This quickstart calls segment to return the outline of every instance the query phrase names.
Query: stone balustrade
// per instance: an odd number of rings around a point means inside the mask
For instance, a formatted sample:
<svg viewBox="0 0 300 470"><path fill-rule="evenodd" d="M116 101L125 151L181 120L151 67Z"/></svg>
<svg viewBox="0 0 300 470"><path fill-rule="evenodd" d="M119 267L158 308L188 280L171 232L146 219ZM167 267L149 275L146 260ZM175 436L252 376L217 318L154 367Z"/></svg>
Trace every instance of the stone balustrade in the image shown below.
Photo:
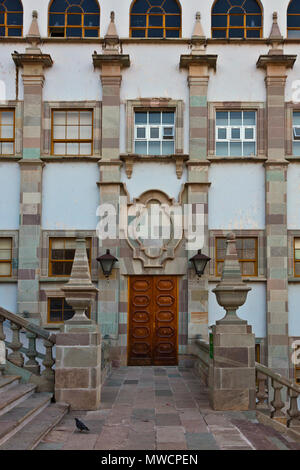
<svg viewBox="0 0 300 470"><path fill-rule="evenodd" d="M298 407L298 398L300 394L300 387L285 377L273 371L267 367L259 363L255 363L257 386L256 399L257 397L256 409L261 411L268 415L272 419L290 428L296 428L295 431L300 431L300 413ZM287 391L288 402L286 404L281 392ZM273 390L273 394L271 396L271 389Z"/></svg>
<svg viewBox="0 0 300 470"><path fill-rule="evenodd" d="M5 342L6 356L5 360L0 362L0 376L4 374L7 366L6 361L31 373L31 377L30 381L35 383L39 392L53 392L55 379L53 367L55 363L53 356L53 351L56 341L56 336L42 328L30 322L26 319L10 312L5 309L0 307L0 341ZM42 356L42 360L43 369L41 370L40 364L37 359L41 357L37 350L37 340L42 338L45 352ZM4 331L4 321L8 320L12 334L12 338L10 342L6 340L6 335ZM28 347L25 347L21 339L21 331L25 331L28 342Z"/></svg>

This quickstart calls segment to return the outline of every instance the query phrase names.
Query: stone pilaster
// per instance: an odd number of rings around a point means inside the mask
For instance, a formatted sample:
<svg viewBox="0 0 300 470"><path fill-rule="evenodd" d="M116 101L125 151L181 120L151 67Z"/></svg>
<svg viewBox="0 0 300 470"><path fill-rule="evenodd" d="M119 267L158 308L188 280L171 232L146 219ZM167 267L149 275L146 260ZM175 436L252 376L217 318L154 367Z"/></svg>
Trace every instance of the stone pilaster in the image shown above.
<svg viewBox="0 0 300 470"><path fill-rule="evenodd" d="M277 14L273 13L273 24L270 36L271 48L268 55L260 56L256 66L265 70L266 76L265 80L267 93L267 155L268 159L265 163L266 219L267 288L267 366L285 376L289 376L288 325L288 272L287 263L288 253L287 230L287 162L285 158L285 87L287 75L287 69L292 68L297 56L285 55L281 49L282 39L277 22Z"/></svg>
<svg viewBox="0 0 300 470"><path fill-rule="evenodd" d="M17 66L23 69L22 75L24 90L23 141L23 158L19 162L21 169L20 200L19 252L18 287L18 311L21 315L25 311L29 312L29 317L39 319L39 291L41 222L42 200L42 171L43 165L40 159L41 152L42 120L42 107L44 78L44 68L52 66L52 60L50 55L42 53L37 44L41 41L37 21L37 13L33 11L33 20L27 38L30 45L24 53L20 54L16 52L11 55Z"/></svg>
<svg viewBox="0 0 300 470"><path fill-rule="evenodd" d="M120 199L121 175L121 168L123 164L120 159L120 90L122 79L122 68L131 66L129 56L121 53L119 39L114 20L114 13L111 11L111 20L103 44L103 54L93 54L93 63L95 68L100 68L100 75L102 87L102 157L99 162L100 176L99 180L100 204L112 204L117 218L117 230L116 239L99 240L99 253L103 255L108 247L113 255L119 258L120 241L118 237L118 218ZM101 294L101 300L98 306L98 320L100 324L103 338L111 340L111 346L116 346L118 338L119 321L120 279L118 269L114 269L108 281L100 271L98 287Z"/></svg>
<svg viewBox="0 0 300 470"><path fill-rule="evenodd" d="M182 55L180 59L180 68L188 68L189 104L189 161L187 165L188 170L187 193L187 202L192 205L194 214L197 209L197 204L201 204L204 215L204 247L199 246L203 253L208 254L209 239L208 232L208 201L209 181L208 172L210 163L207 159L207 134L208 118L207 95L210 68L216 69L217 55L207 55L205 50L206 42L200 20L200 14L197 13L192 39L192 51L190 55ZM200 334L205 339L208 335L208 275L204 274L198 281L193 269L189 269L188 276L188 335L189 343ZM196 252L187 252L188 259L195 254Z"/></svg>

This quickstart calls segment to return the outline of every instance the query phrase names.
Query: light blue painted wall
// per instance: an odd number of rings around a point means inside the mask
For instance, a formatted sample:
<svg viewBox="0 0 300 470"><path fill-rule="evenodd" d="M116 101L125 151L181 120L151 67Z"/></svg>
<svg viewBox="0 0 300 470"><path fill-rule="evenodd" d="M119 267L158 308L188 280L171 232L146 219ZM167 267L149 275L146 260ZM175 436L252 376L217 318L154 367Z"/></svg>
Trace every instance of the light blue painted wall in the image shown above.
<svg viewBox="0 0 300 470"><path fill-rule="evenodd" d="M238 311L238 316L242 319L246 320L252 326L253 330L252 330L256 337L261 338L266 337L266 288L265 283L248 283L248 286L252 288L248 295L246 303ZM211 291L216 287L216 284L210 284L209 289L209 305L208 309L209 317L209 325L215 324L215 322L225 316L225 310L218 305L215 294Z"/></svg>
<svg viewBox="0 0 300 470"><path fill-rule="evenodd" d="M287 223L288 229L300 229L300 163L292 163L288 166L287 181Z"/></svg>
<svg viewBox="0 0 300 470"><path fill-rule="evenodd" d="M17 284L0 284L0 306L12 312L13 313L17 313Z"/></svg>
<svg viewBox="0 0 300 470"><path fill-rule="evenodd" d="M209 192L209 229L228 229L232 230L245 229L265 229L265 178L263 165L242 163L237 164L233 163L217 164L210 166L209 179L211 186Z"/></svg>
<svg viewBox="0 0 300 470"><path fill-rule="evenodd" d="M19 165L16 163L0 163L0 230L15 230L19 228L19 203L20 193L19 195L20 187L20 174Z"/></svg>
<svg viewBox="0 0 300 470"><path fill-rule="evenodd" d="M289 336L300 336L300 284L289 284L288 289L288 299L289 317L288 322L289 332Z"/></svg>
<svg viewBox="0 0 300 470"><path fill-rule="evenodd" d="M186 182L186 171L184 171L181 179L177 179L175 163L167 163L169 164L151 162L147 163L143 162L144 163L137 163L133 165L133 171L131 179L128 179L123 169L122 174L122 180L125 184L130 195L131 199L136 198L146 191L151 189L155 189L163 191L170 197L174 198L178 202L178 197L181 190L181 186Z"/></svg>
<svg viewBox="0 0 300 470"><path fill-rule="evenodd" d="M99 204L99 190L96 183L99 181L99 169L97 164L89 163L57 163L50 164L48 163L44 170L43 177L43 195L42 228L50 230L69 230L73 229L88 230L95 230L98 220L96 216L96 210Z"/></svg>

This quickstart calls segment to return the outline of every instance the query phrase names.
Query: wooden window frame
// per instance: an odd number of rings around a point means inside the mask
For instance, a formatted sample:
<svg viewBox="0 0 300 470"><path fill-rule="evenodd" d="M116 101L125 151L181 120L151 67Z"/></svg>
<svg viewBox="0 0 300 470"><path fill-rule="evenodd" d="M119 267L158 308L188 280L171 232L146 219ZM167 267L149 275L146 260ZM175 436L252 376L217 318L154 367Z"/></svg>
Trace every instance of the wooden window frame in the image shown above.
<svg viewBox="0 0 300 470"><path fill-rule="evenodd" d="M13 137L11 138L4 138L0 137L0 144L5 143L13 143L13 153L9 154L2 153L2 146L1 149L0 157L11 157L15 155L16 147L16 123L15 112L15 108L9 108L11 107L4 108L0 107L0 136L2 132L2 113L5 112L12 112L13 114Z"/></svg>
<svg viewBox="0 0 300 470"><path fill-rule="evenodd" d="M143 39L147 38L151 39L177 39L182 37L182 12L180 3L176 0L181 13L168 13L164 11L163 13L151 13L150 10L154 7L163 8L163 3L159 6L155 5L149 5L149 9L144 13L132 13L132 9L135 4L135 0L131 5L129 18L130 26L130 37L134 37L136 39ZM146 16L146 27L139 27L131 26L131 16L140 16L142 15ZM180 27L170 27L166 26L166 16L180 16ZM149 16L163 16L162 26L149 26ZM163 36L158 36L154 37L152 36L148 37L148 29L163 29ZM175 30L179 32L178 38L171 37L169 38L166 35L166 31L170 30ZM132 36L132 32L138 30L145 31L145 37L140 37Z"/></svg>
<svg viewBox="0 0 300 470"><path fill-rule="evenodd" d="M70 277L70 275L64 274L60 275L56 274L52 274L52 263L54 262L69 263L72 261L70 260L53 260L52 257L52 241L55 240L65 241L68 240L76 240L76 238L74 237L49 237L49 271L48 273L49 277L64 277L62 278ZM92 250L92 238L90 237L85 237L88 242L89 240L90 258L88 259L89 263L90 273L91 271ZM74 257L73 260L74 262Z"/></svg>
<svg viewBox="0 0 300 470"><path fill-rule="evenodd" d="M23 37L23 27L24 17L24 13L23 9L20 11L14 11L8 10L5 4L4 3L0 3L0 5L3 5L5 9L3 13L4 17L4 23L0 25L0 29L1 27L5 28L5 32L4 36L0 36L1 37L7 37L11 38L18 37ZM7 22L7 15L10 14L22 14L22 24L18 25L8 25ZM10 35L8 33L9 30L14 30L16 29L21 29L21 34L16 36Z"/></svg>
<svg viewBox="0 0 300 470"><path fill-rule="evenodd" d="M244 235L246 236L238 236L237 235L236 240L241 239L254 239L255 241L255 253L256 251L255 261L252 259L239 259L239 263L242 265L242 264L248 262L254 263L255 268L255 272L253 275L247 274L242 275L242 277L247 278L251 278L258 277L258 237L252 236L248 236ZM224 259L221 259L217 257L217 241L218 239L222 239L226 240L226 237L219 236L215 236L215 274L216 278L221 276L218 272L218 263L224 263ZM241 273L242 271L242 267L241 265Z"/></svg>
<svg viewBox="0 0 300 470"><path fill-rule="evenodd" d="M300 7L299 9L299 13L288 13L289 8L291 4L294 0L290 0L287 10L287 38L290 39L300 39ZM298 17L299 21L298 20L299 26L291 27L288 26L288 24L289 16L290 17ZM296 37L289 36L289 31L291 30L295 31L299 31L299 36L294 36Z"/></svg>
<svg viewBox="0 0 300 470"><path fill-rule="evenodd" d="M299 239L300 241L300 237L298 236L294 236L293 239L293 274L295 278L300 278L300 274L297 275L296 272L296 265L297 263L300 264L300 260L296 260L295 252L296 248L295 249L296 239Z"/></svg>
<svg viewBox="0 0 300 470"><path fill-rule="evenodd" d="M14 242L13 237L11 237L1 236L0 239L2 240L4 239L9 240L11 241L10 254L10 259L4 260L0 259L0 264L10 264L10 274L8 275L1 275L0 273L0 278L3 278L12 277L13 273L12 265L13 259L13 250Z"/></svg>
<svg viewBox="0 0 300 470"><path fill-rule="evenodd" d="M82 158L89 157L93 156L94 150L94 108L62 108L56 109L58 108L52 108L51 111L51 154L55 157ZM64 113L71 112L79 112L79 121L78 128L80 128L80 112L92 112L92 132L91 139L54 139L54 113L63 111ZM63 144L74 143L79 145L82 144L87 143L91 145L91 153L82 155L78 154L54 154L54 143L65 143ZM65 129L67 129L67 123L65 123Z"/></svg>
<svg viewBox="0 0 300 470"><path fill-rule="evenodd" d="M64 303L66 302L65 297L49 296L47 299L47 323L50 324L62 324L65 322L64 317ZM61 300L62 300L62 320L56 321L51 320L50 303L52 299ZM88 309L88 318L91 318L91 305Z"/></svg>
<svg viewBox="0 0 300 470"><path fill-rule="evenodd" d="M67 0L66 0L69 4L65 11L55 12L50 12L50 8L54 0L52 0L49 5L48 12L48 36L51 37L77 38L82 38L95 39L100 37L100 7L99 2L97 2L99 7L99 22L99 26L85 26L84 23L85 17L89 15L97 15L98 13L88 12L84 11L80 5L73 5ZM50 26L50 16L51 14L60 15L64 15L64 26ZM68 25L68 15L81 15L81 25ZM71 36L67 35L67 29L81 29L81 36ZM68 13L68 9L72 6L80 7L82 11L81 13ZM52 36L53 29L56 29L60 31L63 31L64 35L62 36ZM86 32L91 30L97 30L98 33L97 36L86 36Z"/></svg>
<svg viewBox="0 0 300 470"><path fill-rule="evenodd" d="M259 39L257 38L247 37L247 32L252 30L260 32L259 38L263 38L263 11L262 7L258 1L257 3L260 8L261 12L259 13L249 13L241 6L237 6L244 10L243 17L243 26L230 26L230 16L241 16L241 14L230 14L230 10L237 5L232 5L227 11L226 13L213 13L214 6L219 0L215 0L212 6L211 21L211 37L214 39L232 39L236 40L237 39L244 40ZM256 26L254 27L247 26L247 15L254 16L261 16L261 27ZM227 25L222 27L217 27L213 26L212 21L214 16L227 16ZM235 38L229 37L229 29L243 29L244 32L244 36ZM221 30L226 31L225 37L214 37L214 30Z"/></svg>

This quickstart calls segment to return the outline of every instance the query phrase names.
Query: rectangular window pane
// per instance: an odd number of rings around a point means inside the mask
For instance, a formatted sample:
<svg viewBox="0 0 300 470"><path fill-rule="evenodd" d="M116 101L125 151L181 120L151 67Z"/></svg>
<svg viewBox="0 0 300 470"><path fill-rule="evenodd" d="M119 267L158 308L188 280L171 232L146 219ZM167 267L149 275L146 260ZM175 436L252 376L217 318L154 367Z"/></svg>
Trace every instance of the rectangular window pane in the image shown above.
<svg viewBox="0 0 300 470"><path fill-rule="evenodd" d="M64 112L55 112L57 111L53 112L53 120L55 125L65 125L66 123L66 113Z"/></svg>
<svg viewBox="0 0 300 470"><path fill-rule="evenodd" d="M149 26L163 26L163 19L162 15L149 15Z"/></svg>
<svg viewBox="0 0 300 470"><path fill-rule="evenodd" d="M71 26L80 26L82 22L82 15L80 14L68 14L67 17L67 24Z"/></svg>
<svg viewBox="0 0 300 470"><path fill-rule="evenodd" d="M90 27L97 27L99 26L100 16L97 14L93 15L89 14L86 14L84 17L84 25Z"/></svg>
<svg viewBox="0 0 300 470"><path fill-rule="evenodd" d="M300 262L296 262L295 265L295 274L296 276L300 276Z"/></svg>
<svg viewBox="0 0 300 470"><path fill-rule="evenodd" d="M261 27L261 15L247 15L246 18L246 23L247 27Z"/></svg>
<svg viewBox="0 0 300 470"><path fill-rule="evenodd" d="M153 139L159 139L159 128L157 128L151 127L150 130L150 138Z"/></svg>
<svg viewBox="0 0 300 470"><path fill-rule="evenodd" d="M247 30L246 34L247 36L247 38L260 38L260 30Z"/></svg>
<svg viewBox="0 0 300 470"><path fill-rule="evenodd" d="M244 20L243 15L230 15L230 25L233 26L243 26L244 24Z"/></svg>
<svg viewBox="0 0 300 470"><path fill-rule="evenodd" d="M175 116L173 112L162 112L162 124L174 124L174 116Z"/></svg>
<svg viewBox="0 0 300 470"><path fill-rule="evenodd" d="M256 113L253 111L246 111L244 112L243 113L243 124L246 126L250 125L253 126L256 124Z"/></svg>
<svg viewBox="0 0 300 470"><path fill-rule="evenodd" d="M2 145L2 152L1 150L2 155L12 155L14 152L14 144L12 143L7 142L3 142Z"/></svg>
<svg viewBox="0 0 300 470"><path fill-rule="evenodd" d="M52 275L55 276L63 276L64 274L64 262L52 262Z"/></svg>
<svg viewBox="0 0 300 470"><path fill-rule="evenodd" d="M92 145L89 143L81 143L80 146L80 155L91 155L92 151Z"/></svg>
<svg viewBox="0 0 300 470"><path fill-rule="evenodd" d="M295 252L295 258L296 260L300 260L300 250L298 249L296 249Z"/></svg>
<svg viewBox="0 0 300 470"><path fill-rule="evenodd" d="M75 111L71 111L67 112L67 125L79 125L79 112Z"/></svg>
<svg viewBox="0 0 300 470"><path fill-rule="evenodd" d="M136 129L136 134L137 138L140 138L145 139L146 137L146 128L144 127L140 127Z"/></svg>
<svg viewBox="0 0 300 470"><path fill-rule="evenodd" d="M79 138L79 130L78 126L69 126L68 124L67 129L67 139L74 139L78 140Z"/></svg>
<svg viewBox="0 0 300 470"><path fill-rule="evenodd" d="M131 25L131 27L146 27L146 15L131 15L130 19Z"/></svg>
<svg viewBox="0 0 300 470"><path fill-rule="evenodd" d="M159 112L149 112L149 124L160 124L161 122L161 113Z"/></svg>
<svg viewBox="0 0 300 470"><path fill-rule="evenodd" d="M12 139L14 136L14 131L13 126L2 126L1 133L1 137L5 139Z"/></svg>
<svg viewBox="0 0 300 470"><path fill-rule="evenodd" d="M227 15L212 15L212 26L215 27L227 27Z"/></svg>
<svg viewBox="0 0 300 470"><path fill-rule="evenodd" d="M146 155L147 153L147 142L145 141L136 141L135 144L135 153L138 154Z"/></svg>
<svg viewBox="0 0 300 470"><path fill-rule="evenodd" d="M0 276L11 276L11 264L9 263L0 263Z"/></svg>
<svg viewBox="0 0 300 470"><path fill-rule="evenodd" d="M232 128L231 131L231 139L240 139L241 137L241 132L240 128Z"/></svg>
<svg viewBox="0 0 300 470"><path fill-rule="evenodd" d="M175 153L174 148L174 142L163 141L162 144L162 154L165 155L171 155Z"/></svg>
<svg viewBox="0 0 300 470"><path fill-rule="evenodd" d="M4 125L8 125L13 126L14 122L14 113L9 111L2 111L1 114L1 124Z"/></svg>
<svg viewBox="0 0 300 470"><path fill-rule="evenodd" d="M132 37L140 38L144 38L146 34L144 29L140 29L142 30L132 30L132 34L131 32Z"/></svg>
<svg viewBox="0 0 300 470"><path fill-rule="evenodd" d="M79 144L75 143L67 143L67 155L78 155L79 153Z"/></svg>
<svg viewBox="0 0 300 470"><path fill-rule="evenodd" d="M218 134L217 136L218 140L226 139L227 137L227 129L225 128L218 128Z"/></svg>
<svg viewBox="0 0 300 470"><path fill-rule="evenodd" d="M255 274L255 263L251 262L243 262L242 265L242 275L254 276Z"/></svg>
<svg viewBox="0 0 300 470"><path fill-rule="evenodd" d="M230 156L242 156L242 143L240 142L231 142L230 145Z"/></svg>
<svg viewBox="0 0 300 470"><path fill-rule="evenodd" d="M92 139L92 127L88 126L81 126L80 129L80 139L83 140Z"/></svg>
<svg viewBox="0 0 300 470"><path fill-rule="evenodd" d="M158 28L156 29L149 28L148 31L148 37L163 37L163 29Z"/></svg>
<svg viewBox="0 0 300 470"><path fill-rule="evenodd" d="M53 138L56 139L66 139L66 127L64 126L54 126L53 129Z"/></svg>
<svg viewBox="0 0 300 470"><path fill-rule="evenodd" d="M166 37L169 38L179 38L179 30L171 29L167 29L166 32Z"/></svg>
<svg viewBox="0 0 300 470"><path fill-rule="evenodd" d="M135 113L135 124L147 124L147 113Z"/></svg>
<svg viewBox="0 0 300 470"><path fill-rule="evenodd" d="M90 111L80 111L80 125L87 125L92 126L92 112Z"/></svg>
<svg viewBox="0 0 300 470"><path fill-rule="evenodd" d="M248 156L255 155L256 153L256 144L251 142L244 142L243 145L243 156Z"/></svg>
<svg viewBox="0 0 300 470"><path fill-rule="evenodd" d="M149 155L160 155L161 153L160 146L160 142L149 142Z"/></svg>
<svg viewBox="0 0 300 470"><path fill-rule="evenodd" d="M228 124L228 112L217 112L216 115L216 125L219 126L227 126Z"/></svg>
<svg viewBox="0 0 300 470"><path fill-rule="evenodd" d="M296 156L300 156L300 142L295 142L294 140L293 145L293 155Z"/></svg>
<svg viewBox="0 0 300 470"><path fill-rule="evenodd" d="M228 156L228 143L226 142L217 142L216 145L216 155L219 156Z"/></svg>
<svg viewBox="0 0 300 470"><path fill-rule="evenodd" d="M10 260L11 258L11 249L0 249L0 260Z"/></svg>
<svg viewBox="0 0 300 470"><path fill-rule="evenodd" d="M233 126L241 126L242 124L242 112L238 111L239 112L233 111L235 112L230 112L230 125Z"/></svg>
<svg viewBox="0 0 300 470"><path fill-rule="evenodd" d="M252 128L245 128L245 139L253 140L254 138L254 129Z"/></svg>
<svg viewBox="0 0 300 470"><path fill-rule="evenodd" d="M296 249L300 249L300 238L296 238L295 241L295 247Z"/></svg>
<svg viewBox="0 0 300 470"><path fill-rule="evenodd" d="M66 155L66 145L63 143L54 143L54 155Z"/></svg>
<svg viewBox="0 0 300 470"><path fill-rule="evenodd" d="M244 36L244 29L236 29L230 28L229 31L229 37L232 38L243 38Z"/></svg>

